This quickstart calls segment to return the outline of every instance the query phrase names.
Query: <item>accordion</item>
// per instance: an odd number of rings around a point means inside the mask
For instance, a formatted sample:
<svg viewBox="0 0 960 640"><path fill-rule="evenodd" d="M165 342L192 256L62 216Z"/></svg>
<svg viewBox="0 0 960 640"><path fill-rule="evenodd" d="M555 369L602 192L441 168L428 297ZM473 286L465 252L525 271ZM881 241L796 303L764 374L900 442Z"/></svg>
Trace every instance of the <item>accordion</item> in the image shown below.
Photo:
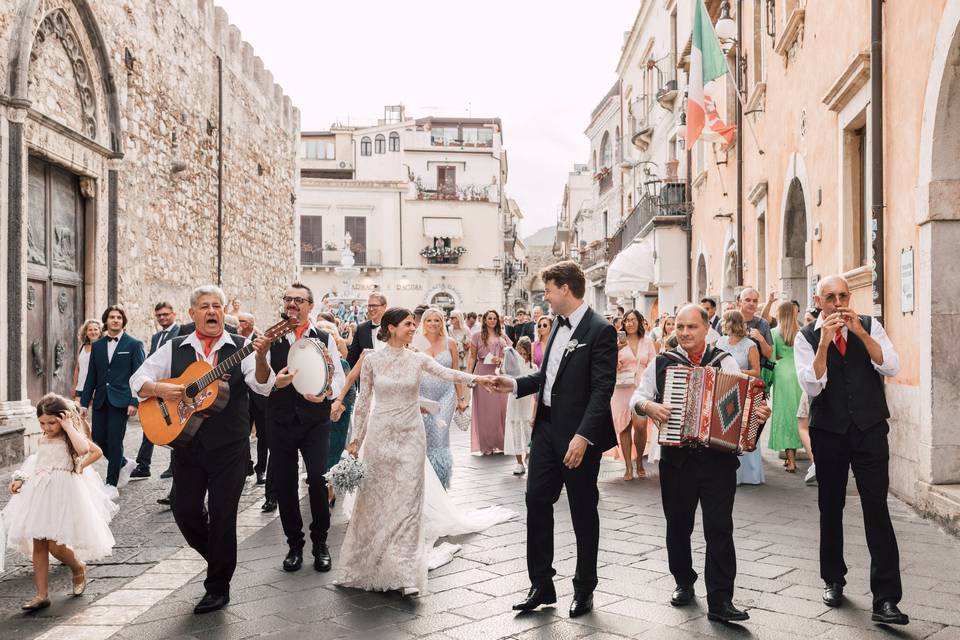
<svg viewBox="0 0 960 640"><path fill-rule="evenodd" d="M738 373L724 372L712 367L669 366L666 371L662 402L673 407L669 420L661 426L658 441L661 446L681 446L704 447L737 454L755 450L763 423L756 414L756 406L764 400L764 385L761 379Z"/></svg>

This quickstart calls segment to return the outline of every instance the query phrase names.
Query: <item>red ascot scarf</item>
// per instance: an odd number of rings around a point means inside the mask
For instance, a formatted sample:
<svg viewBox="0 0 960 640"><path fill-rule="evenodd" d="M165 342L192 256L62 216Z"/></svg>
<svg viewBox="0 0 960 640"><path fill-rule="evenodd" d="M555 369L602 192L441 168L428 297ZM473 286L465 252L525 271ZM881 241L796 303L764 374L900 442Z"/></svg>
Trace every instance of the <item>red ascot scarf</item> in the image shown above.
<svg viewBox="0 0 960 640"><path fill-rule="evenodd" d="M222 332L216 336L211 337L201 334L198 329L196 332L196 336L203 346L205 358L209 357L214 345L219 341L222 335Z"/></svg>
<svg viewBox="0 0 960 640"><path fill-rule="evenodd" d="M296 339L302 338L304 334L308 331L311 323L307 322L295 328L294 332Z"/></svg>
<svg viewBox="0 0 960 640"><path fill-rule="evenodd" d="M696 353L688 352L688 358L694 366L700 366L703 355L705 352L705 348Z"/></svg>

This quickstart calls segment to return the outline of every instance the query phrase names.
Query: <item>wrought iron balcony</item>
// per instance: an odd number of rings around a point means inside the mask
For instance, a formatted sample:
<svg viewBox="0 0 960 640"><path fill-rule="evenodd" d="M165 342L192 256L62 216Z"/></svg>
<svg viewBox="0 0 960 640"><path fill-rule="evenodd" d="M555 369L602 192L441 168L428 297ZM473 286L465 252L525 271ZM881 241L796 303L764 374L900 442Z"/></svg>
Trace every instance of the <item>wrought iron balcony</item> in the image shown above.
<svg viewBox="0 0 960 640"><path fill-rule="evenodd" d="M605 263L611 255L609 251L610 243L609 239L594 241L588 244L579 251L580 264L582 269L586 270Z"/></svg>
<svg viewBox="0 0 960 640"><path fill-rule="evenodd" d="M684 219L691 210L691 204L687 198L685 182L680 181L663 183L657 195L648 194L643 196L610 239L611 247L611 257L627 246L648 227L655 217L664 216L674 216Z"/></svg>
<svg viewBox="0 0 960 640"><path fill-rule="evenodd" d="M426 258L429 264L458 264L459 258L467 252L466 247L456 247L448 246L438 247L433 245L429 245L420 250L420 255Z"/></svg>

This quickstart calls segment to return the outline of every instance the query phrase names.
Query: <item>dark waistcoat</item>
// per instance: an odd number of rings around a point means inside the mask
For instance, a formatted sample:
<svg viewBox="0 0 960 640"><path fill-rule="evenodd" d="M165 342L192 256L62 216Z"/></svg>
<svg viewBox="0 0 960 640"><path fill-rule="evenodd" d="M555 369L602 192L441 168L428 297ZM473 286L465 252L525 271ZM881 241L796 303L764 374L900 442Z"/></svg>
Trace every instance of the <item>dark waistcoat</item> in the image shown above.
<svg viewBox="0 0 960 640"><path fill-rule="evenodd" d="M321 403L314 403L307 400L291 384L281 389L274 389L269 396L267 406L268 418L272 421L284 422L288 423L298 421L302 424L316 424L330 421L330 413L331 403L328 399ZM272 344L270 352L270 362L274 372L278 372L287 366L290 344L285 337ZM312 327L306 336L319 339L325 347L328 342L328 333ZM331 357L339 357L339 354L331 354Z"/></svg>

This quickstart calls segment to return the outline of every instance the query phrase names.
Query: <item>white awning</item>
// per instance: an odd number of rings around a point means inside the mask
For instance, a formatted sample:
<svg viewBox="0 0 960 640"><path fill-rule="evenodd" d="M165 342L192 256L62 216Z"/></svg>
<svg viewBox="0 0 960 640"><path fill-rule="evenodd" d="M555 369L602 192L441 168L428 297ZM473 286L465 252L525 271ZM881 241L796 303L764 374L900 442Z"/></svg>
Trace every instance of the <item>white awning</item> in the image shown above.
<svg viewBox="0 0 960 640"><path fill-rule="evenodd" d="M635 297L637 293L647 291L655 280L654 275L654 252L652 244L645 240L632 243L615 256L607 269L605 285L606 295L612 297Z"/></svg>
<svg viewBox="0 0 960 640"><path fill-rule="evenodd" d="M461 218L446 218L427 217L423 218L424 235L429 238L433 238L437 237L441 238L460 239L463 235Z"/></svg>

